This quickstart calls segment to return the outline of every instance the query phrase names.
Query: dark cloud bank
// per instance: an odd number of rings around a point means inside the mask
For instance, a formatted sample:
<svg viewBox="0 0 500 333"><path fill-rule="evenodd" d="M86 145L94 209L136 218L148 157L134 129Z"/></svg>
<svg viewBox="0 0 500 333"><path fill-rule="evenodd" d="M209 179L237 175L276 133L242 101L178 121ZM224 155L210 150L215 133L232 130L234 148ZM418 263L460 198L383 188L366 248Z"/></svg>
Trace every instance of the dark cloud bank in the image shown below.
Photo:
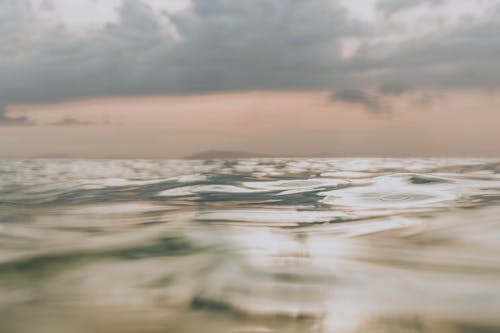
<svg viewBox="0 0 500 333"><path fill-rule="evenodd" d="M413 90L434 91L465 89L497 89L500 85L500 63L497 56L500 52L500 6L480 19L465 18L458 28L403 41L389 46L376 41L377 28L352 17L349 12L330 0L258 0L246 1L224 0L194 0L190 8L180 13L161 16L140 0L123 0L118 10L118 20L83 34L74 34L62 26L54 26L40 20L27 0L0 0L0 124L28 124L26 119L6 116L4 106L35 103L49 103L109 96L127 96L165 94L191 94L224 91L267 90L332 90L332 99L361 104L373 111L381 112L384 108L378 96L400 94ZM382 0L376 5L379 11L392 15L419 5L440 5L444 0ZM341 41L345 38L359 38L365 41L354 55L347 59L341 58Z"/></svg>

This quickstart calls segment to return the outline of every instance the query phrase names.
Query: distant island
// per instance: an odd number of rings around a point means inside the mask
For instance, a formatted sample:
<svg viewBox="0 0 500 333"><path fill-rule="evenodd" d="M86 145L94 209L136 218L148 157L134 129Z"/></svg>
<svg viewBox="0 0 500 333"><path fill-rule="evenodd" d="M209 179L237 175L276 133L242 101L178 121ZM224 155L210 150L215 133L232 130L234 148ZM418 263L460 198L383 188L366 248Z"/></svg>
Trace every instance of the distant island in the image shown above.
<svg viewBox="0 0 500 333"><path fill-rule="evenodd" d="M62 154L55 153L51 154L46 154L38 155L31 157L34 159L69 159L73 158L71 155L67 154Z"/></svg>
<svg viewBox="0 0 500 333"><path fill-rule="evenodd" d="M191 155L183 157L185 159L198 159L202 160L211 159L230 159L251 158L261 158L276 157L276 156L267 154L250 152L242 151L220 150L211 150L209 151L204 151Z"/></svg>
<svg viewBox="0 0 500 333"><path fill-rule="evenodd" d="M251 152L243 151L221 150L211 150L195 153L195 154L182 157L182 159L204 160L215 159L233 159L256 158L295 158L299 157L304 158L324 158L345 157L345 155L328 153L318 153L306 154L301 156L297 156L284 154L270 154ZM370 156L369 154L353 154L348 157L363 156ZM370 155L374 157L379 157L376 155Z"/></svg>
<svg viewBox="0 0 500 333"><path fill-rule="evenodd" d="M306 158L322 158L341 157L344 155L337 155L329 153L323 153L307 154L300 156L291 155L287 154L270 154L251 152L243 151L221 150L210 150L196 153L195 154L182 157L182 159L206 160L213 159L233 159L256 158L299 158L297 157Z"/></svg>

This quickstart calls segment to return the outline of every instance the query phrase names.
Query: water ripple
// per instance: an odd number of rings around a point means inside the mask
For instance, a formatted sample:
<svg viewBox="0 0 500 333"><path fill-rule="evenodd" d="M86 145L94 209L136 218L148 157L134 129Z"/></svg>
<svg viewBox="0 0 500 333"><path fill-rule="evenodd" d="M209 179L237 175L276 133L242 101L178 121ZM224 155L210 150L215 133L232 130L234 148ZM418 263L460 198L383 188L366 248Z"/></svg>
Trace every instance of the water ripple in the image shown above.
<svg viewBox="0 0 500 333"><path fill-rule="evenodd" d="M201 326L208 332L491 332L500 330L497 310L500 306L500 262L496 255L500 249L500 161L490 159L292 159L291 158L196 161L98 160L38 160L0 161L0 332L66 332L81 328L78 332L198 332Z"/></svg>

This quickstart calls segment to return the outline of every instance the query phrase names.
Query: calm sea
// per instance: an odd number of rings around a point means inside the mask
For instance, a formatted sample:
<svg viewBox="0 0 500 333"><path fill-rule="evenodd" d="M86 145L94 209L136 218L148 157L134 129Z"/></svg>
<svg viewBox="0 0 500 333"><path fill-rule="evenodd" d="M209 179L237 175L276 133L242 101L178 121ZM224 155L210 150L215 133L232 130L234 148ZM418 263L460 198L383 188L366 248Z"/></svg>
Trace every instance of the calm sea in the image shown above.
<svg viewBox="0 0 500 333"><path fill-rule="evenodd" d="M433 332L437 333L500 332L500 160L488 159L244 159L238 160L183 161L121 160L34 160L0 161L0 333L187 332L259 332L392 333Z"/></svg>

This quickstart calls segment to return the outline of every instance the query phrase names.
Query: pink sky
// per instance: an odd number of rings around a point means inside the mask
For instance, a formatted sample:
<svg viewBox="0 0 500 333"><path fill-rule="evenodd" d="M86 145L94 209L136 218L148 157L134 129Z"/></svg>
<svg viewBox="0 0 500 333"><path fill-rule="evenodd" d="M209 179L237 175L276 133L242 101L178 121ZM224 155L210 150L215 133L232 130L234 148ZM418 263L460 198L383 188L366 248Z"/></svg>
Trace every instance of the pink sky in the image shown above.
<svg viewBox="0 0 500 333"><path fill-rule="evenodd" d="M40 125L3 127L0 132L0 151L3 157L22 157L50 155L67 155L85 157L108 157L175 158L206 150L237 150L282 155L306 155L329 154L333 156L369 155L388 156L500 156L500 131L498 131L500 98L497 94L481 93L456 93L438 96L424 105L419 94L401 97L392 97L385 102L391 105L391 113L375 114L368 112L360 105L328 100L327 92L249 92L243 93L201 95L197 96L106 99L48 105L22 106L10 109L9 115L24 116ZM56 126L50 125L69 118L79 121L81 125Z"/></svg>

